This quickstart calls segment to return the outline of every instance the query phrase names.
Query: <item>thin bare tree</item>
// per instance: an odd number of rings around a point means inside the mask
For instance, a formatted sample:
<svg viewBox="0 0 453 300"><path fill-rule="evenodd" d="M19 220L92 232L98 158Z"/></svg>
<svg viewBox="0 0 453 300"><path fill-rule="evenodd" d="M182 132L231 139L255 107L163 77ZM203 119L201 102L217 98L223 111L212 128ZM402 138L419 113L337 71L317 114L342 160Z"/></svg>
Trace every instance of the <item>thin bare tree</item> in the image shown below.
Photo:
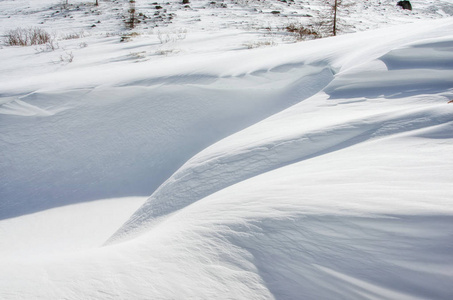
<svg viewBox="0 0 453 300"><path fill-rule="evenodd" d="M331 35L336 36L338 31L339 19L340 12L341 12L346 8L351 6L355 4L354 3L347 0L326 0L326 5L328 9L328 14L326 18L323 23L326 25Z"/></svg>
<svg viewBox="0 0 453 300"><path fill-rule="evenodd" d="M337 19L338 3L339 5L338 0L335 0L332 7L333 11L333 26L332 30L333 36L336 36L337 28ZM340 0L340 4L341 4L341 0Z"/></svg>

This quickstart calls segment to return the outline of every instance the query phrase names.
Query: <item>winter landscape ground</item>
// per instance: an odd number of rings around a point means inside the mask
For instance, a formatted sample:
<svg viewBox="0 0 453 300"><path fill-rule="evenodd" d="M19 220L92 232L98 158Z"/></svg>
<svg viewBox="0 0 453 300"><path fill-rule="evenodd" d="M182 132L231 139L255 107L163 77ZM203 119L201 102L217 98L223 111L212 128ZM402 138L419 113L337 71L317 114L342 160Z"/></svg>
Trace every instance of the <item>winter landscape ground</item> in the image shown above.
<svg viewBox="0 0 453 300"><path fill-rule="evenodd" d="M168 2L135 1L135 18L141 22L130 28L130 1L76 0L1 0L0 5L0 263L0 299L453 299L453 102L453 51L453 1L411 1L413 10L403 10L392 0L363 0L339 10L339 33L332 38L322 21L330 18L323 1L273 1L243 0ZM17 28L40 28L51 34L50 42L24 47L7 45L7 35ZM304 26L320 34L299 36L287 28Z"/></svg>

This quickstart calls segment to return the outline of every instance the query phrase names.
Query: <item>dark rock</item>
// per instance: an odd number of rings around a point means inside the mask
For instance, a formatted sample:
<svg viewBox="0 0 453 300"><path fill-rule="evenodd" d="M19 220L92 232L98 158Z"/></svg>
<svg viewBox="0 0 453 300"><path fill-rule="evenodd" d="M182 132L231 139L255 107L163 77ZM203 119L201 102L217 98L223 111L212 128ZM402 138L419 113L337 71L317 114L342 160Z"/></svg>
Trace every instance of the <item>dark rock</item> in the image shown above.
<svg viewBox="0 0 453 300"><path fill-rule="evenodd" d="M406 1L408 0L404 1L398 1L397 6L399 6L403 8L403 9L412 10L412 7L410 1Z"/></svg>

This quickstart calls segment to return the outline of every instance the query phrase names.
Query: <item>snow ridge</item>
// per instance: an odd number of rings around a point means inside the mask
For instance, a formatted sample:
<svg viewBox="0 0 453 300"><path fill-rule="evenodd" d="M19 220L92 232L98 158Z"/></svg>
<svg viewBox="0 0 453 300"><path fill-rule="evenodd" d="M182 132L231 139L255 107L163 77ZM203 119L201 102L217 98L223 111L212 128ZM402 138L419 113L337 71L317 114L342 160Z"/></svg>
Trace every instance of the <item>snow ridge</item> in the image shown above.
<svg viewBox="0 0 453 300"><path fill-rule="evenodd" d="M240 0L211 2L193 0L188 8L173 0L160 9L146 1L137 0L137 7L148 15L177 13L174 24L162 19L155 31L144 21L129 42L120 42L121 14L128 2L100 1L100 8L81 0L73 0L68 9L55 13L55 0L0 0L0 22L7 28L38 20L44 28L58 27L62 34L83 28L90 33L79 40L60 40L60 48L47 53L34 48L0 47L0 211L0 299L419 299L453 300L453 172L453 104L449 103L453 98L453 19L447 16L453 1L412 1L416 9L412 12L396 9L393 0L360 1L351 9L348 21L359 30L423 19L417 23L300 43L279 39L288 35L276 27L320 13L320 6L298 2ZM188 28L187 38L160 44L158 33L171 35L180 26ZM57 59L73 50L74 62L68 63ZM268 40L261 49L248 49L247 44ZM283 43L274 46L272 38Z"/></svg>
<svg viewBox="0 0 453 300"><path fill-rule="evenodd" d="M383 113L377 113L331 124L318 126L312 129L296 128L279 121L281 115L286 116L285 112L273 116L206 149L191 159L154 192L148 200L112 238L110 242L152 226L156 221L212 194L234 184L281 167L372 140L451 123L453 119L450 112L445 110L444 106L430 105L422 108L387 111ZM453 57L450 52L452 44L448 41L426 41L421 43L408 45L401 49L392 50L375 61L367 63L373 65L380 62L386 65L386 70L362 71L363 66L340 74L323 90L329 97L330 101L343 98L404 98L413 95L442 93L448 91L453 85ZM321 102L323 92L312 100ZM274 128L279 128L278 137L272 132ZM406 54L405 59L398 60L402 53ZM426 53L419 49L433 49ZM428 56L433 51L441 54Z"/></svg>

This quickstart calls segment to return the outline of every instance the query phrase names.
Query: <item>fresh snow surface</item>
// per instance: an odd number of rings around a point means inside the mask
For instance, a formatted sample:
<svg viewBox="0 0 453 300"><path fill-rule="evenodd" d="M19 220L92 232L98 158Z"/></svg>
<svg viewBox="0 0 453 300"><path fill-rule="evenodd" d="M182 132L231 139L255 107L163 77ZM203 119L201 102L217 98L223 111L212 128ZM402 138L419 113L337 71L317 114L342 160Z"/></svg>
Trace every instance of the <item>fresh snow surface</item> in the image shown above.
<svg viewBox="0 0 453 300"><path fill-rule="evenodd" d="M58 0L5 0L0 2L1 35L16 27L38 26L52 32L56 48L1 46L0 50L0 299L453 299L453 124L453 74L453 1L412 1L413 12L395 8L395 1L361 1L341 12L340 36L300 42L282 29L292 22L306 24L323 15L322 1L191 1L188 8L175 1L155 4L137 0L137 10L148 17L135 29L127 32L121 19L129 7L127 1L101 1L97 8L89 1L70 0L67 8ZM128 35L131 41L119 42Z"/></svg>

